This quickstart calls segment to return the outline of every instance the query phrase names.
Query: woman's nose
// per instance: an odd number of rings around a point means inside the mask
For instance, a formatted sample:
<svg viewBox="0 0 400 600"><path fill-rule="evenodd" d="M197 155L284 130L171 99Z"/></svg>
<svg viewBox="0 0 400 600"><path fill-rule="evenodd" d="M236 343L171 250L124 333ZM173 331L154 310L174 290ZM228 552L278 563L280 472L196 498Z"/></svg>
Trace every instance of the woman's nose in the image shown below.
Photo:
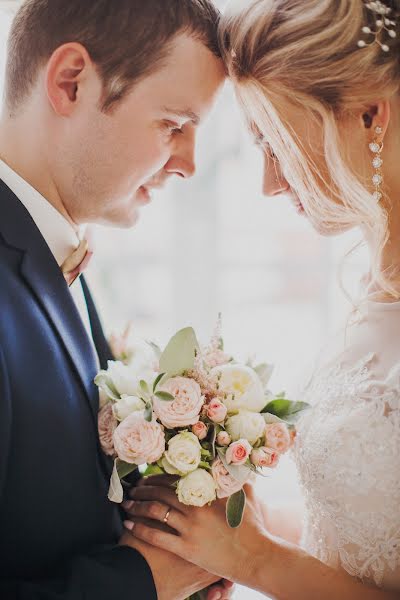
<svg viewBox="0 0 400 600"><path fill-rule="evenodd" d="M291 188L283 175L279 164L277 160L267 155L264 158L264 163L263 182L262 191L265 196L273 196L281 194L289 190Z"/></svg>

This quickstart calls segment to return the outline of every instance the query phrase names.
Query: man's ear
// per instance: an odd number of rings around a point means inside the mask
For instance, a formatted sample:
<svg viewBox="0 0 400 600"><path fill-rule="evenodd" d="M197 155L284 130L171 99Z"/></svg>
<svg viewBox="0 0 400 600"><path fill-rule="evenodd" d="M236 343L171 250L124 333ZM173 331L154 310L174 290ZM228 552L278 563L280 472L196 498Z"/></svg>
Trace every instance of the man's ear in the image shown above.
<svg viewBox="0 0 400 600"><path fill-rule="evenodd" d="M373 135L368 137L376 137L379 141L383 141L384 138L389 125L391 113L391 108L389 100L382 100L370 106L367 111L364 111L361 117L362 121L362 126L367 130L371 130ZM378 127L382 130L379 134L375 134L375 128Z"/></svg>
<svg viewBox="0 0 400 600"><path fill-rule="evenodd" d="M46 72L45 79L47 95L50 103L56 114L60 116L69 116L72 112L77 103L79 88L85 79L92 62L88 53L84 47L78 43L66 43L56 49L51 56L48 62Z"/></svg>

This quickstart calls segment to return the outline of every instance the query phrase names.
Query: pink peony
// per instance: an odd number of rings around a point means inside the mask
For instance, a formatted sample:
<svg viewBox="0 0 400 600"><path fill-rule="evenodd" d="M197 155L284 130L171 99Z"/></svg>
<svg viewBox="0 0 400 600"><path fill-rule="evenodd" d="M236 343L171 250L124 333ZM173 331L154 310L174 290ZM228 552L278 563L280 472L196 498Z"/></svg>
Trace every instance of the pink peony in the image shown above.
<svg viewBox="0 0 400 600"><path fill-rule="evenodd" d="M226 453L226 460L228 464L238 465L242 465L246 462L252 451L252 447L249 442L245 439L240 439L229 446Z"/></svg>
<svg viewBox="0 0 400 600"><path fill-rule="evenodd" d="M242 488L244 486L229 474L220 458L213 460L211 472L217 487L217 498L225 498L231 496Z"/></svg>
<svg viewBox="0 0 400 600"><path fill-rule="evenodd" d="M114 416L111 403L106 403L103 407L98 414L98 425L99 435L101 446L105 454L110 455L110 456L114 455L114 450L113 435L118 423Z"/></svg>
<svg viewBox="0 0 400 600"><path fill-rule="evenodd" d="M155 396L153 401L154 411L157 417L165 427L170 428L185 427L196 424L199 420L199 417L204 401L199 384L194 380L182 377L175 377L168 380L160 389L169 393L175 397L174 401L164 401L159 399Z"/></svg>
<svg viewBox="0 0 400 600"><path fill-rule="evenodd" d="M227 413L227 409L225 405L217 399L213 399L208 405L207 410L207 415L209 419L215 423L221 423L225 420Z"/></svg>
<svg viewBox="0 0 400 600"><path fill-rule="evenodd" d="M208 433L208 429L204 422L198 421L197 423L192 426L192 432L197 436L199 440L201 440L205 439Z"/></svg>
<svg viewBox="0 0 400 600"><path fill-rule="evenodd" d="M291 439L288 428L285 423L278 422L276 423L266 425L265 432L265 445L277 451L281 454L286 453L289 449L291 445Z"/></svg>
<svg viewBox="0 0 400 600"><path fill-rule="evenodd" d="M278 452L273 449L266 447L260 447L252 451L250 459L253 464L258 467L265 467L272 468L276 467L279 461L280 456Z"/></svg>
<svg viewBox="0 0 400 600"><path fill-rule="evenodd" d="M231 436L225 431L220 431L217 436L216 440L218 445L223 446L229 446L232 440L231 441Z"/></svg>
<svg viewBox="0 0 400 600"><path fill-rule="evenodd" d="M142 412L134 412L127 417L119 424L114 433L114 444L116 452L119 458L125 462L138 465L155 462L161 458L165 450L165 437L163 429L159 423L155 420L151 422L146 421Z"/></svg>

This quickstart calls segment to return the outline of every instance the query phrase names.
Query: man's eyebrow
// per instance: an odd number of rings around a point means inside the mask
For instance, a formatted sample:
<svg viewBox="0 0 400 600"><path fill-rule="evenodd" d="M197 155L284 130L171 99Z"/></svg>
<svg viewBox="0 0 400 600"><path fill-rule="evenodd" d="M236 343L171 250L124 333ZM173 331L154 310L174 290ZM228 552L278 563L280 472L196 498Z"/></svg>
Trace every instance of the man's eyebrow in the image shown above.
<svg viewBox="0 0 400 600"><path fill-rule="evenodd" d="M190 109L179 109L172 107L163 107L163 112L165 112L171 115L172 116L176 116L176 117L188 119L193 122L194 125L199 125L200 121L200 117Z"/></svg>

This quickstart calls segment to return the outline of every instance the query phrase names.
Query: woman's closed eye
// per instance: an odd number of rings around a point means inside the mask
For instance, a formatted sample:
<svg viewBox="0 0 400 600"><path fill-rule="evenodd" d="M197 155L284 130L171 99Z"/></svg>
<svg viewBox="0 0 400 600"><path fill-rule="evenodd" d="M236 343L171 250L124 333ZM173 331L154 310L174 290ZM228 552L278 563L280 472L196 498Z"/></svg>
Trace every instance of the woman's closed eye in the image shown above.
<svg viewBox="0 0 400 600"><path fill-rule="evenodd" d="M171 121L163 121L162 125L165 132L166 133L171 136L184 133L183 132L183 126L180 127L178 124Z"/></svg>

